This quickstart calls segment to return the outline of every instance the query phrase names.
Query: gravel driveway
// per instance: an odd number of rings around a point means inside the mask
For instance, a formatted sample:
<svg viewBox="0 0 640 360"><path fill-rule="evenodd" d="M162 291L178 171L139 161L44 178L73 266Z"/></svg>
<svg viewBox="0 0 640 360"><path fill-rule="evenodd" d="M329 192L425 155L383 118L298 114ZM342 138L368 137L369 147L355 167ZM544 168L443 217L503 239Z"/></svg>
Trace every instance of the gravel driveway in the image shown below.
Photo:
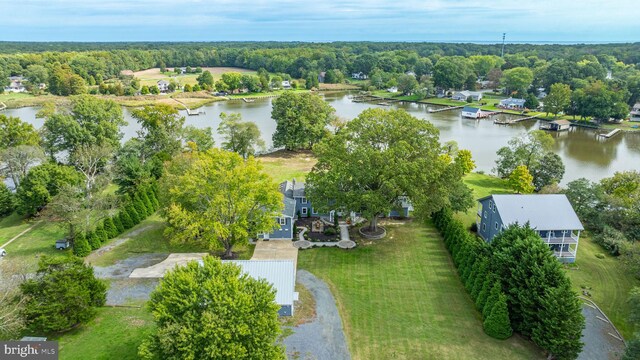
<svg viewBox="0 0 640 360"><path fill-rule="evenodd" d="M294 333L283 340L286 350L289 359L314 360L349 360L350 356L339 313L330 290L324 282L305 270L298 270L296 280L309 290L315 299L316 305L316 319L311 322L303 324L293 328Z"/></svg>
<svg viewBox="0 0 640 360"><path fill-rule="evenodd" d="M611 324L600 319L598 317L603 318L602 314L597 309L584 304L582 312L585 318L585 328L583 331L581 341L585 344L581 353L577 360L591 360L595 359L604 360L615 360L620 359L624 351L624 344L619 340L612 337L609 333L615 334L616 333Z"/></svg>
<svg viewBox="0 0 640 360"><path fill-rule="evenodd" d="M110 281L110 285L107 292L106 305L128 305L134 302L139 304L149 299L149 295L155 288L160 280L156 279L130 279L129 276L134 269L142 267L147 267L158 263L167 258L168 254L155 254L151 253L133 257L118 261L113 265L105 267L94 266L94 272L96 277Z"/></svg>

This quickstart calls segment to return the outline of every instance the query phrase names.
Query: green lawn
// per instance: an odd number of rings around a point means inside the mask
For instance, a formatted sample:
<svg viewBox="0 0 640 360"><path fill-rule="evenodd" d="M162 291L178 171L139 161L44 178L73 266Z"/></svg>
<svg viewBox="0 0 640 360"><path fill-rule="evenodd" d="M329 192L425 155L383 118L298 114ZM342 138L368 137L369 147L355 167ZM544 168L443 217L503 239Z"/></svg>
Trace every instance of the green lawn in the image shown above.
<svg viewBox="0 0 640 360"><path fill-rule="evenodd" d="M640 286L640 282L627 271L619 260L611 256L590 238L583 233L580 238L576 263L577 267L566 269L576 291L582 294L581 286L587 287L592 296L591 299L602 309L615 325L625 338L630 339L634 330L632 325L627 322L630 309L627 299L629 292L633 286ZM605 259L598 258L595 254L605 254Z"/></svg>
<svg viewBox="0 0 640 360"><path fill-rule="evenodd" d="M65 230L53 223L45 223L43 222L36 225L33 229L21 236L21 237L5 247L7 255L2 261L16 262L27 265L27 269L35 271L39 258L43 255L63 256L69 254L72 250L55 250L55 243L56 240L65 236ZM7 231L6 228L0 228L0 237L6 237L5 233L14 231L10 226Z"/></svg>
<svg viewBox="0 0 640 360"><path fill-rule="evenodd" d="M98 315L93 321L59 337L59 351L61 360L73 360L80 359L93 360L102 359L106 360L111 359L125 360L130 359L137 359L137 348L145 337L154 327L151 314L143 308L114 308L106 307L98 310Z"/></svg>
<svg viewBox="0 0 640 360"><path fill-rule="evenodd" d="M17 235L31 226L32 224L22 216L21 216L14 212L12 214L0 219L0 246Z"/></svg>
<svg viewBox="0 0 640 360"><path fill-rule="evenodd" d="M258 157L264 168L264 171L269 174L278 182L295 179L299 181L304 181L308 173L316 163L316 159L310 151L301 151L295 152L283 150L266 155Z"/></svg>
<svg viewBox="0 0 640 360"><path fill-rule="evenodd" d="M385 240L362 243L355 249L348 251L324 248L303 251L299 253L298 267L308 270L328 283L337 302L346 332L352 359L532 359L543 358L539 350L531 343L515 336L506 341L494 340L483 333L480 317L462 285L441 239L434 228L414 222L401 225L387 225L388 234Z"/></svg>
<svg viewBox="0 0 640 360"><path fill-rule="evenodd" d="M493 194L502 194L514 192L508 187L506 180L485 174L471 173L464 177L463 182L473 190L473 195L475 200ZM465 213L460 213L456 214L457 218L463 222L465 226L469 226L476 221L477 204L475 204Z"/></svg>

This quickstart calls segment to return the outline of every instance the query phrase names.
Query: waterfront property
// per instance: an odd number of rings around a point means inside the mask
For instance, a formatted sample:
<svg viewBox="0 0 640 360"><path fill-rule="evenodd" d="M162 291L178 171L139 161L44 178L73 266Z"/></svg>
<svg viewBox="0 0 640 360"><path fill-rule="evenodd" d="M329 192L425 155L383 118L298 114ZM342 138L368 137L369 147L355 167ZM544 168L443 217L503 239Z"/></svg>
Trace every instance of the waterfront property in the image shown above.
<svg viewBox="0 0 640 360"><path fill-rule="evenodd" d="M521 110L525 108L524 104L525 104L526 100L524 99L519 99L510 97L506 99L500 100L498 107L506 109L515 110Z"/></svg>
<svg viewBox="0 0 640 360"><path fill-rule="evenodd" d="M465 101L470 97L471 97L473 101L480 101L482 98L482 93L480 92L465 91L467 90L463 91L455 92L452 96L452 100Z"/></svg>
<svg viewBox="0 0 640 360"><path fill-rule="evenodd" d="M477 215L477 234L487 242L491 242L493 238L511 224L528 224L533 229L537 231L541 238L551 249L556 257L562 262L575 263L580 234L584 229L565 194L546 194L544 195L489 195L478 200L479 204Z"/></svg>
<svg viewBox="0 0 640 360"><path fill-rule="evenodd" d="M551 121L547 123L543 123L540 125L540 129L542 130L559 131L567 131L571 128L571 123L567 120L554 120L556 121Z"/></svg>
<svg viewBox="0 0 640 360"><path fill-rule="evenodd" d="M325 82L326 72L323 71L318 74L318 81L319 83L323 83Z"/></svg>
<svg viewBox="0 0 640 360"><path fill-rule="evenodd" d="M19 93L24 92L26 91L26 87L24 86L23 81L24 80L22 76L13 76L9 77L10 84L4 88L4 91L8 93Z"/></svg>
<svg viewBox="0 0 640 360"><path fill-rule="evenodd" d="M482 109L478 108L466 106L462 109L461 115L462 117L467 118L478 119L482 117Z"/></svg>
<svg viewBox="0 0 640 360"><path fill-rule="evenodd" d="M359 73L352 73L351 78L352 76L352 79L360 80L364 80L368 79L368 76L365 74L361 72L357 72Z"/></svg>
<svg viewBox="0 0 640 360"><path fill-rule="evenodd" d="M633 107L630 113L630 121L640 122L640 102L637 102Z"/></svg>

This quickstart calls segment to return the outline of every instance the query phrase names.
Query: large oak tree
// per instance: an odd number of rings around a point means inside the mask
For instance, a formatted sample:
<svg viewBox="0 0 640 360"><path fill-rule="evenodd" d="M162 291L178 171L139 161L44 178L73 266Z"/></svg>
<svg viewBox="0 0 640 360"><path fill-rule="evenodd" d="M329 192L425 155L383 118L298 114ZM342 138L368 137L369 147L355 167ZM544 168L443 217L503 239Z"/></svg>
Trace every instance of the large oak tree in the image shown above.
<svg viewBox="0 0 640 360"><path fill-rule="evenodd" d="M378 217L400 207L399 197L408 196L417 212L427 215L447 205L455 207L471 203L466 200L451 204L451 198L455 198L466 188L461 182L464 167L447 155L439 142L439 131L430 123L412 116L403 110L367 109L335 135L327 137L313 148L319 161L308 176L307 194L316 208L322 211L339 210L356 212L370 220L370 231L376 231Z"/></svg>

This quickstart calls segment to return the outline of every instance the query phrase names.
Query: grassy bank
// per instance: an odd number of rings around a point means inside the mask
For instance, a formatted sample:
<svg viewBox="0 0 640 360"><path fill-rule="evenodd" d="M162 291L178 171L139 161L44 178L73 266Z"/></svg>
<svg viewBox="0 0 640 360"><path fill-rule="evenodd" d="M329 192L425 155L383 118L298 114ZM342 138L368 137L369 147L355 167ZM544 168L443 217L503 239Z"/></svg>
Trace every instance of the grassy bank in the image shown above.
<svg viewBox="0 0 640 360"><path fill-rule="evenodd" d="M400 225L386 225L388 233L386 238L380 241L360 243L359 247L349 251L325 248L302 251L299 255L299 268L308 270L328 283L337 301L353 359L532 359L543 358L539 350L529 342L517 336L505 341L495 340L484 334L480 317L460 281L442 241L434 228L414 222Z"/></svg>
<svg viewBox="0 0 640 360"><path fill-rule="evenodd" d="M305 151L295 152L282 150L267 155L259 156L258 158L261 162L264 168L265 172L269 174L278 182L295 179L299 181L304 181L308 172L310 171L317 161L310 151Z"/></svg>

